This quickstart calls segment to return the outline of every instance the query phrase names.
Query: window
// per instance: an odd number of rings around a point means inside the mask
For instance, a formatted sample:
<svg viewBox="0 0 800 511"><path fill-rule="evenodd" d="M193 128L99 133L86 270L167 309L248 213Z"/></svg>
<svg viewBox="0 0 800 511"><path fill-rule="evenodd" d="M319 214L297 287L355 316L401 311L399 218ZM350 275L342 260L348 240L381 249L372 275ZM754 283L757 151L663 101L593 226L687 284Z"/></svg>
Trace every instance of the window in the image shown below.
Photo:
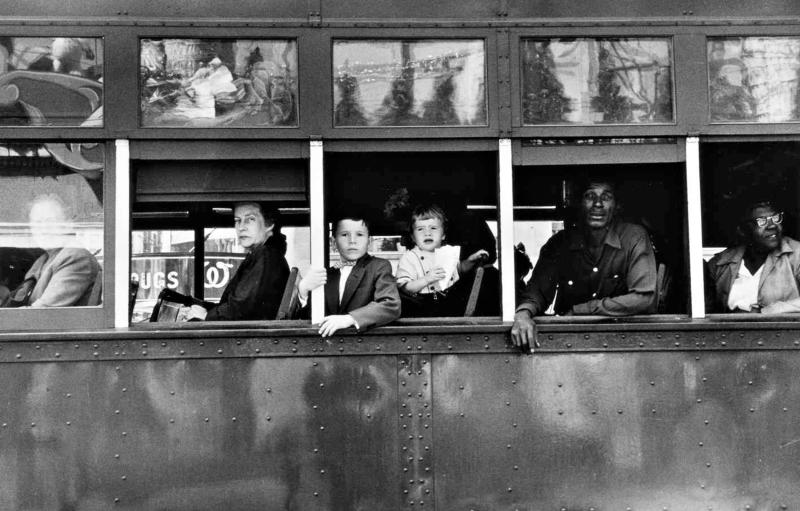
<svg viewBox="0 0 800 511"><path fill-rule="evenodd" d="M44 308L100 305L102 301L103 235L103 179L104 161L102 144L16 143L0 145L0 306L9 308L24 307Z"/></svg>
<svg viewBox="0 0 800 511"><path fill-rule="evenodd" d="M334 126L487 126L486 85L486 60L484 42L480 40L336 40L333 47L334 85Z"/></svg>
<svg viewBox="0 0 800 511"><path fill-rule="evenodd" d="M674 112L671 43L669 39L640 38L613 39L557 38L553 39L525 39L522 43L522 89L523 123L527 125L546 124L628 124L671 123L674 119Z"/></svg>
<svg viewBox="0 0 800 511"><path fill-rule="evenodd" d="M536 315L591 315L618 316L659 313L685 313L687 308L687 284L684 235L686 228L684 208L683 165L676 163L621 164L518 166L514 167L514 230L517 302L535 291ZM656 289L656 296L637 302L621 300L619 304L606 304L606 298L627 295L639 285ZM603 227L603 242L598 252L591 253L584 228L587 224ZM641 254L653 254L652 263L636 265ZM539 279L525 291L538 264ZM603 183L604 190L592 190L590 184ZM671 282L669 286L658 280L663 277ZM581 210L588 199L590 210ZM618 241L610 240L613 232ZM541 250L547 243L547 254Z"/></svg>
<svg viewBox="0 0 800 511"><path fill-rule="evenodd" d="M0 37L0 126L70 126L103 127L103 47L101 38L42 37Z"/></svg>
<svg viewBox="0 0 800 511"><path fill-rule="evenodd" d="M798 92L798 73L800 69L800 37L725 37L727 38L708 38L707 50L709 81L710 116L711 122L786 122L800 120L800 96Z"/></svg>
<svg viewBox="0 0 800 511"><path fill-rule="evenodd" d="M701 144L701 175L703 218L703 255L706 262L706 309L708 313L748 312L757 313L777 313L800 312L797 276L800 271L797 218L799 210L797 197L800 181L796 166L800 151L800 145L795 142L715 142Z"/></svg>
<svg viewBox="0 0 800 511"><path fill-rule="evenodd" d="M142 39L140 52L141 122L143 127L262 127L298 126L297 88L298 72L296 41L290 40L174 39Z"/></svg>
<svg viewBox="0 0 800 511"><path fill-rule="evenodd" d="M400 288L403 318L443 316L499 316L500 293L497 254L497 154L492 152L418 152L357 153L333 152L325 155L327 218L330 223L342 213L362 213L370 223L372 240L367 253L390 261ZM443 268L443 278L421 285L411 283L423 278L437 267ZM413 228L425 222L437 224L438 234L424 233L418 237ZM332 240L329 258L332 264L340 259ZM486 255L466 262L469 257L479 252ZM474 308L468 308L470 295L474 296Z"/></svg>
<svg viewBox="0 0 800 511"><path fill-rule="evenodd" d="M254 160L136 161L134 165L135 194L131 258L131 278L139 284L132 321L136 323L150 320L161 293L166 289L185 295L179 299L199 304L209 311L208 320L276 320L291 266L305 271L310 261L310 237L305 164L302 160L277 159L273 160ZM234 227L237 215L243 224L248 224L250 215L239 207L255 208L265 220L258 233L240 232ZM274 246L274 254L261 254L253 249L263 242L249 237L266 234L264 245ZM254 258L243 271L251 272L250 268L265 269L263 274L236 275L250 253ZM248 310L219 311L240 299L238 295ZM256 287L250 290L244 288L251 284ZM227 290L230 298L222 299Z"/></svg>

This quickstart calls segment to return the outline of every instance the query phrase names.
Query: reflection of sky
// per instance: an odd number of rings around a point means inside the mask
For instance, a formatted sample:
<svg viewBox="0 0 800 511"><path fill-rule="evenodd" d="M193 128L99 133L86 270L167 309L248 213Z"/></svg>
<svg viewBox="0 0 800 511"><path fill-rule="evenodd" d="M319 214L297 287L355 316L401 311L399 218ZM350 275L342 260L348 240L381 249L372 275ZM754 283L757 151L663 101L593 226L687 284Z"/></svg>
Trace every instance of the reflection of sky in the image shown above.
<svg viewBox="0 0 800 511"><path fill-rule="evenodd" d="M432 100L437 79L445 74L437 60L446 57L451 66L454 88L453 103L461 124L470 124L484 105L485 57L483 40L458 40L454 41L409 41L409 55L416 68L413 92L415 101L413 111L417 115L422 115L424 102ZM370 123L374 123L384 100L390 93L392 81L398 76L402 57L402 41L335 41L333 55L334 74L338 76L346 72L358 79L361 105ZM338 103L341 99L338 87L334 86L334 102Z"/></svg>

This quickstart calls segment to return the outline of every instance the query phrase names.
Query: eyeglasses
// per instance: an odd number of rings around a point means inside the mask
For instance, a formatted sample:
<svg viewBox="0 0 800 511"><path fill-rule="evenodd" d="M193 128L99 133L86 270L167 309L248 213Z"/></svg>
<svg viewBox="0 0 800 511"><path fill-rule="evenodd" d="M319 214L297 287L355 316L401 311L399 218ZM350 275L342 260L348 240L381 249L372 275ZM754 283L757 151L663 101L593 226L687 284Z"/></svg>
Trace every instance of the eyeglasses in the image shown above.
<svg viewBox="0 0 800 511"><path fill-rule="evenodd" d="M781 212L771 216L767 216L757 217L750 220L755 223L759 227L765 227L771 221L774 225L778 225L782 223L783 219L783 212Z"/></svg>

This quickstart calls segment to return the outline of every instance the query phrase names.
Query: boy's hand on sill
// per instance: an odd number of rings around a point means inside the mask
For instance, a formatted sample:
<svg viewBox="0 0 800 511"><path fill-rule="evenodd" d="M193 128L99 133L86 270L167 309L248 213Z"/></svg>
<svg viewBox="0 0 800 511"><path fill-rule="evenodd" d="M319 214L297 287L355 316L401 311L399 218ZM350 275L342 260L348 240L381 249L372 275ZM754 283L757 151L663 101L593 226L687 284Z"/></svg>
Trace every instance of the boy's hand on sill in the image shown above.
<svg viewBox="0 0 800 511"><path fill-rule="evenodd" d="M345 315L333 315L324 317L318 332L322 337L331 337L336 331L356 325L355 319L351 315L347 314Z"/></svg>

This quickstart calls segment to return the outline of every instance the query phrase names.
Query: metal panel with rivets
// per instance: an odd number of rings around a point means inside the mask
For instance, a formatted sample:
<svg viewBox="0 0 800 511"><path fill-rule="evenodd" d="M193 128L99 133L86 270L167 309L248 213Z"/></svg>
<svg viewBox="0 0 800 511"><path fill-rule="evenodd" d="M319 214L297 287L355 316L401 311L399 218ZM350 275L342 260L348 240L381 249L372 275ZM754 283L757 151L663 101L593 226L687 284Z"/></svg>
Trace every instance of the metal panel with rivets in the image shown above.
<svg viewBox="0 0 800 511"><path fill-rule="evenodd" d="M323 341L309 329L264 330L123 332L100 334L5 335L0 341L0 509L48 510L53 509L208 510L217 509L372 510L423 509L452 510L568 510L611 509L658 510L799 509L800 389L800 330L789 324L715 325L541 325L541 349L534 355L521 355L507 344L507 326L387 327L367 336L347 335Z"/></svg>

